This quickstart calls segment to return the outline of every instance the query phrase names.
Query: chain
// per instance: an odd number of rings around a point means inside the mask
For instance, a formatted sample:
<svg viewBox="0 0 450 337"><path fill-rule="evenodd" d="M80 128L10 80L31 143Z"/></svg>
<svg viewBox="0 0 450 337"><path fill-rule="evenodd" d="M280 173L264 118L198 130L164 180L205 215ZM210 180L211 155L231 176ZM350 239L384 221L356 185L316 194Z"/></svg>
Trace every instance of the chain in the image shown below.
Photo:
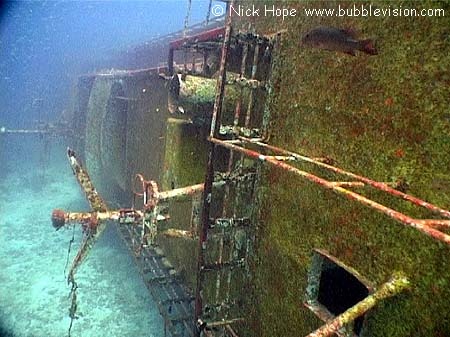
<svg viewBox="0 0 450 337"><path fill-rule="evenodd" d="M68 337L72 336L71 335L71 330L73 325L73 321L79 317L77 315L76 317L77 305L77 298L76 291L78 287L76 282L75 281L73 275L70 275L68 280L72 285L72 286L69 297L71 297L71 306L69 310L69 314L70 320L71 318L70 325L68 331Z"/></svg>
<svg viewBox="0 0 450 337"><path fill-rule="evenodd" d="M74 241L75 225L73 225L72 237L70 241L69 242L68 250L67 253L67 257L65 266L64 271L64 275L66 275L66 271L69 261L70 254L71 250L71 247Z"/></svg>

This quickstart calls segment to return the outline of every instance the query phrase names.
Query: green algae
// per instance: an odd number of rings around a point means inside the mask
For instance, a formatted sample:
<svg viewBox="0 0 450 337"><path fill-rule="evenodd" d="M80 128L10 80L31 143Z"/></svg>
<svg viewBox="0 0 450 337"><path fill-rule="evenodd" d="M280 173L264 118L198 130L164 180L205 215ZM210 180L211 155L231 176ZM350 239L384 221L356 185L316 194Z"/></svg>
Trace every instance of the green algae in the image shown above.
<svg viewBox="0 0 450 337"><path fill-rule="evenodd" d="M450 103L450 69L449 16L442 18L382 17L374 18L344 17L313 18L300 15L284 21L261 17L256 22L257 31L270 33L287 28L281 43L276 77L281 79L275 88L275 97L271 106L270 143L314 157L329 155L339 166L381 181L391 182L403 179L409 184L407 192L444 208L450 208L448 189L450 182L449 163L450 128L448 114ZM247 335L272 336L294 336L305 335L319 327L322 323L302 305L312 250L318 248L325 249L378 285L386 281L396 269L404 271L411 280L411 291L384 302L371 311L367 319L366 336L450 336L449 275L445 267L450 261L450 248L367 208L276 169L267 169L266 174L266 188L257 264L254 271L257 276L255 288L257 310L252 309L253 331ZM319 25L351 27L360 33L362 38L375 38L379 52L377 56L358 55L354 57L334 52L300 48L298 42L303 33ZM425 1L420 3L409 1L390 2L372 1L372 5L377 7L396 6L415 8L449 8L448 2ZM351 8L352 2L310 2L272 2L294 8L335 8L339 5ZM425 215L414 207L389 197L374 193L377 200L414 216Z"/></svg>
<svg viewBox="0 0 450 337"><path fill-rule="evenodd" d="M162 186L162 190L169 190L173 188L181 188L197 184L202 182L204 178L204 169L206 165L206 149L207 143L194 125L186 120L170 118L167 120L166 143L163 167ZM197 240L170 238L159 236L158 243L164 250L168 258L174 265L190 289L195 289L197 264L198 248L198 244ZM190 225L191 214L190 212L192 204L189 200L170 202L171 218L169 227L186 230L191 230Z"/></svg>
<svg viewBox="0 0 450 337"><path fill-rule="evenodd" d="M204 170L206 166L206 150L207 142L203 139L201 134L197 128L191 123L186 120L170 118L168 118L167 130L163 179L163 190L167 190L174 187L179 188L197 184L202 182L204 178Z"/></svg>

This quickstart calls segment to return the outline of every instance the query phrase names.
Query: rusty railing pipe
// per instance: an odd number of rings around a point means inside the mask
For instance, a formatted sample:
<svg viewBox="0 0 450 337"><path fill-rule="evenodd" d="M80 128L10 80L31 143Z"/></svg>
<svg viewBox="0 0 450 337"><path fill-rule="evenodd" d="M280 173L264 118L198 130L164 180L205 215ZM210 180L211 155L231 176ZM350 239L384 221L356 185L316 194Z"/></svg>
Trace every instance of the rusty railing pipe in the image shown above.
<svg viewBox="0 0 450 337"><path fill-rule="evenodd" d="M241 152L247 156L273 165L296 174L310 181L340 194L342 194L349 199L357 201L378 211L403 224L410 226L435 239L450 245L450 236L426 225L420 220L414 219L400 212L390 208L350 190L344 188L317 176L294 167L290 165L259 153L259 152L243 148L234 144L231 144L216 138L209 138L209 140L215 144L217 144L234 151Z"/></svg>
<svg viewBox="0 0 450 337"><path fill-rule="evenodd" d="M311 163L328 169L336 173L344 175L365 183L379 190L381 190L395 196L399 197L412 203L427 209L442 216L450 218L450 211L438 207L418 198L402 192L391 187L385 183L372 180L368 178L336 167L290 151L286 150L259 141L251 141L253 140L245 137L239 137L240 140L255 144L281 154L292 156L299 160Z"/></svg>

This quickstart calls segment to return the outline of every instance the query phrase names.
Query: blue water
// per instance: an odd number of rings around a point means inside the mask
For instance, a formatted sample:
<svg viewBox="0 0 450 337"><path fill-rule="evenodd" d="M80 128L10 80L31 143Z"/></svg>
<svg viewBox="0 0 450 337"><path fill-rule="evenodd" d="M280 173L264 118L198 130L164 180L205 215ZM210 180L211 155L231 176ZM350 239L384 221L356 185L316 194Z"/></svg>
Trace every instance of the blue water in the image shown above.
<svg viewBox="0 0 450 337"><path fill-rule="evenodd" d="M75 233L75 240L70 256L72 262L81 241L81 231L79 227L55 231L51 224L50 215L53 208L62 208L75 211L89 210L88 205L65 159L65 149L60 142L51 144L50 155L51 161L44 165L41 159L41 142L38 137L32 136L25 140L14 137L2 138L3 154L10 158L5 169L8 173L3 175L0 181L0 236L1 240L0 251L0 328L14 336L34 337L41 336L66 336L70 321L68 313L71 303L68 296L70 291L64 273L69 242ZM152 300L113 224L106 230L76 274L79 319L75 320L72 330L72 336L129 336L162 336L163 324L155 304Z"/></svg>
<svg viewBox="0 0 450 337"><path fill-rule="evenodd" d="M35 100L42 99L42 114L49 118L57 116L70 105L71 88L80 73L101 68L105 61L128 47L147 41L152 38L183 29L188 6L188 0L144 1L107 0L105 1L24 1L8 2L2 8L0 19L0 124L7 122L10 127L24 124L37 115ZM192 24L206 20L209 1L205 0L199 1L192 1L189 23Z"/></svg>
<svg viewBox="0 0 450 337"><path fill-rule="evenodd" d="M1 7L0 20L0 126L11 128L33 127L37 120L52 121L64 111L72 108L73 87L78 75L101 66L103 61L131 45L142 43L152 37L183 29L188 1L81 1L23 1L7 3ZM66 143L64 139L55 139L46 145L37 135L0 135L0 336L35 337L66 337L69 326L69 290L64 273L68 246L73 234L70 229L53 230L50 219L51 211L55 208L77 211L88 211L89 207L73 176L65 156ZM72 329L72 336L121 336L162 336L164 330L162 320L127 251L112 223L77 272L78 294L78 317ZM209 1L193 1L190 24L205 20ZM77 227L74 232L75 241L70 257L71 262L81 241L81 231Z"/></svg>

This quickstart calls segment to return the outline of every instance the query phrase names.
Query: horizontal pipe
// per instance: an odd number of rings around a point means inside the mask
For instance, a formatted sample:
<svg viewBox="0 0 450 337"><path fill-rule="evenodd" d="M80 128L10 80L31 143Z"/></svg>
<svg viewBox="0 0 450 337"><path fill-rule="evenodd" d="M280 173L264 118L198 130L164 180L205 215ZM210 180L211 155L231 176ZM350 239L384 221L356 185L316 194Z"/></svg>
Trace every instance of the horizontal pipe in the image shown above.
<svg viewBox="0 0 450 337"><path fill-rule="evenodd" d="M431 237L450 245L450 236L426 225L404 214L365 197L359 194L339 186L336 186L331 182L310 173L303 171L283 162L278 161L268 156L263 155L258 152L240 147L215 138L209 138L210 141L217 144L234 151L240 152L249 157L270 163L274 166L278 167L296 174L314 183L334 191L347 197L348 199L357 201L382 213L399 222L414 228Z"/></svg>
<svg viewBox="0 0 450 337"><path fill-rule="evenodd" d="M0 133L7 134L47 134L52 132L49 130L31 129L10 129L0 128Z"/></svg>
<svg viewBox="0 0 450 337"><path fill-rule="evenodd" d="M171 228L166 230L165 230L160 233L162 235L173 238L178 238L195 239L195 233L194 233L191 231L177 229Z"/></svg>
<svg viewBox="0 0 450 337"><path fill-rule="evenodd" d="M240 260L236 260L224 262L217 261L210 264L207 264L203 266L202 271L207 272L220 270L226 268L230 268L239 267L243 266L245 262L244 259L238 259Z"/></svg>
<svg viewBox="0 0 450 337"><path fill-rule="evenodd" d="M164 201L175 198L180 197L191 196L197 193L203 192L204 188L204 184L196 184L198 185L194 185L180 188L161 192L158 193L157 198L160 201ZM223 181L218 181L213 183L214 188L215 187L219 187L225 184L225 182Z"/></svg>
<svg viewBox="0 0 450 337"><path fill-rule="evenodd" d="M208 41L210 40L219 38L224 36L225 31L225 27L217 27L219 28L214 28L210 30L204 31L201 32L196 34L171 41L169 45L171 49L178 49L182 47L183 45L194 42L198 43L199 42Z"/></svg>
<svg viewBox="0 0 450 337"><path fill-rule="evenodd" d="M89 212L70 212L66 213L66 223L82 222L89 221L92 217L93 213ZM100 221L111 220L115 221L119 220L120 216L121 216L120 211L107 211L103 212L99 212L95 213L95 215L96 219ZM140 211L135 211L140 217L144 214Z"/></svg>
<svg viewBox="0 0 450 337"><path fill-rule="evenodd" d="M158 193L158 199L161 201L184 196L189 196L203 191L204 187L204 184L196 184L198 185L194 185L186 187L170 190Z"/></svg>
<svg viewBox="0 0 450 337"><path fill-rule="evenodd" d="M77 77L81 78L105 77L122 77L138 75L145 74L149 74L158 75L167 71L169 67L165 63L161 65L154 67L138 69L130 70L111 70L110 72L106 71L105 72L89 73L82 74Z"/></svg>
<svg viewBox="0 0 450 337"><path fill-rule="evenodd" d="M0 127L0 134L69 134L73 132L74 131L70 129L60 128L53 126L49 126L47 127L35 129L8 129L4 127Z"/></svg>
<svg viewBox="0 0 450 337"><path fill-rule="evenodd" d="M400 274L396 274L387 282L380 287L380 289L375 292L345 311L345 312L341 314L315 331L305 337L327 337L332 335L344 326L352 322L372 308L381 301L390 297L392 297L403 291L409 287L409 282L407 278Z"/></svg>
<svg viewBox="0 0 450 337"><path fill-rule="evenodd" d="M116 211L94 212L69 212L64 214L65 224L78 223L78 222L82 223L90 221L94 218L96 220L100 221L100 222L108 220L117 221L120 223L123 223L119 221L124 218L124 221L127 217L131 217L131 215L123 214L121 210ZM136 220L140 219L144 216L144 212L139 210L133 210L133 214ZM158 214L156 221L162 221L169 220L171 216Z"/></svg>
<svg viewBox="0 0 450 337"><path fill-rule="evenodd" d="M223 326L246 321L242 318L234 318L236 319L220 320L222 321L209 322L207 323L207 327L213 328L211 327L218 327Z"/></svg>
<svg viewBox="0 0 450 337"><path fill-rule="evenodd" d="M362 182L357 182L359 181L353 182L341 182L335 181L337 182L330 182L331 184L335 186L346 187L363 187L366 185Z"/></svg>
<svg viewBox="0 0 450 337"><path fill-rule="evenodd" d="M264 88L266 84L265 82L256 80L257 79L248 79L242 76L240 76L236 78L226 79L226 84L236 84L242 87L248 87L254 89L260 88Z"/></svg>
<svg viewBox="0 0 450 337"><path fill-rule="evenodd" d="M241 140L255 144L281 154L292 156L299 160L311 163L328 169L336 173L345 175L352 178L363 182L379 190L381 190L395 196L399 197L412 203L418 206L420 206L445 217L450 217L450 211L438 207L425 201L395 189L382 182L377 182L366 177L355 174L336 167L310 158L305 156L264 143L260 141L255 141L245 137L239 137Z"/></svg>
<svg viewBox="0 0 450 337"><path fill-rule="evenodd" d="M219 129L219 134L222 135L238 136L241 135L246 136L251 135L255 135L255 136L260 134L260 130L255 128L250 128L242 127L235 125L221 125ZM234 122L238 123L237 122L240 114L240 108L238 105L235 109L235 118ZM235 143L242 143L242 141L236 139ZM226 141L230 143L231 140Z"/></svg>
<svg viewBox="0 0 450 337"><path fill-rule="evenodd" d="M295 160L295 158L291 156L282 156L277 155L273 156L268 156L276 160L281 161L291 161Z"/></svg>

